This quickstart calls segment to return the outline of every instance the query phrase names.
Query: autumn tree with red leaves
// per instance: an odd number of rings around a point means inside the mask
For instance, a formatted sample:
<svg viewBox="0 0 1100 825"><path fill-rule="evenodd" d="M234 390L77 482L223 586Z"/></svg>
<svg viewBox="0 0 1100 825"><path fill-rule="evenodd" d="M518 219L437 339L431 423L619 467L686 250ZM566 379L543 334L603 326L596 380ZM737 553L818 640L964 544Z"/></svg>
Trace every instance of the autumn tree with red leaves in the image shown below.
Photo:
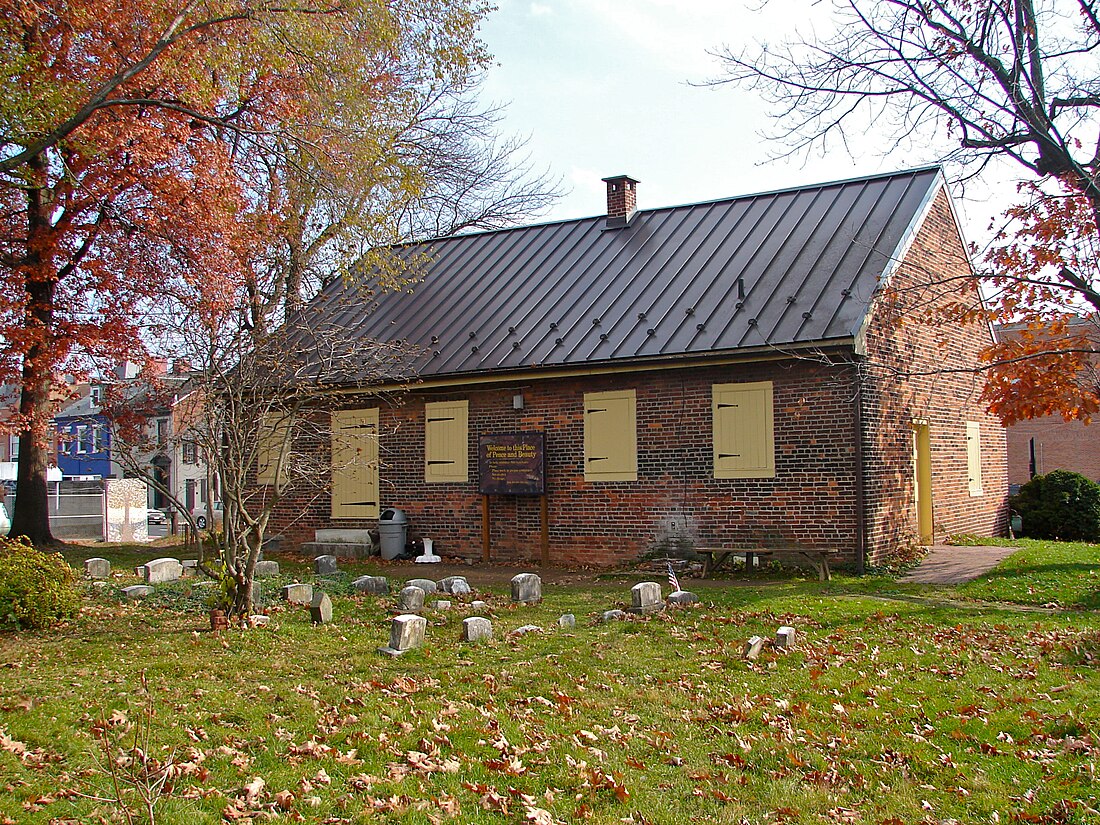
<svg viewBox="0 0 1100 825"><path fill-rule="evenodd" d="M475 33L485 7L479 2L357 0L278 2L140 0L109 3L70 0L44 5L0 0L0 39L5 53L0 118L0 379L21 384L19 413L6 425L20 435L20 461L12 533L50 544L45 472L58 377L124 358L139 361L158 332L173 328L166 311L174 303L191 317L234 334L275 326L321 269L340 272L378 238L392 237L417 204L451 190L427 161L440 165L439 145L416 137L428 134L469 150L464 161L447 167L458 177L483 174L480 209L502 221L539 207L551 193L542 180L506 174L509 158L480 129L493 121L491 112L475 118L465 136L448 129L440 101L459 101L487 60ZM507 197L511 185L531 196L517 208Z"/></svg>
<svg viewBox="0 0 1100 825"><path fill-rule="evenodd" d="M961 164L964 175L1002 168L995 161L1010 159L1032 176L1021 190L1025 200L1008 211L1007 224L984 259L985 268L965 283L939 284L958 295L945 320L967 318L1014 325L1018 334L986 349L987 401L1005 422L1052 413L1087 420L1100 406L1096 369L1100 341L1095 318L1100 309L1100 272L1097 267L1100 179L1100 8L1094 0L833 0L832 32L746 49L724 49L717 54L728 73L714 83L739 83L760 91L774 109L777 143L786 155L847 142L853 134L885 133L890 147L923 151L930 139L955 143L941 158ZM986 291L986 305L975 304L979 288Z"/></svg>

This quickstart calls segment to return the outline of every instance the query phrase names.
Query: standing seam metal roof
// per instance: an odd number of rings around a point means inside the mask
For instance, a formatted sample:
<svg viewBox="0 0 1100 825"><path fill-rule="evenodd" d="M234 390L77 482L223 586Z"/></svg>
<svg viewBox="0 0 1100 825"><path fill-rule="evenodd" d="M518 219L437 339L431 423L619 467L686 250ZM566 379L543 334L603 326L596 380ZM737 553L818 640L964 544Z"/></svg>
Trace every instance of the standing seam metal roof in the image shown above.
<svg viewBox="0 0 1100 825"><path fill-rule="evenodd" d="M427 253L427 261L411 290L374 293L364 298L340 278L329 283L311 307L356 338L403 342L422 351L414 366L422 377L580 365L850 340L860 325L881 279L942 178L936 167L687 205L638 211L625 229L607 229L604 216L443 238L394 249L407 259Z"/></svg>

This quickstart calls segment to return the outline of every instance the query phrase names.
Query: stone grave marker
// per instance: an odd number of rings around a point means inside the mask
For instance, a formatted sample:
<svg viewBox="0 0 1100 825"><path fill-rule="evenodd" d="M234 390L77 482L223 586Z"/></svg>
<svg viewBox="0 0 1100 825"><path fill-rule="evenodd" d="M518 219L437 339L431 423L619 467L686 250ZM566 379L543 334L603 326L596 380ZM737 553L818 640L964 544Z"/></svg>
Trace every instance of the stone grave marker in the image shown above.
<svg viewBox="0 0 1100 825"><path fill-rule="evenodd" d="M87 559L84 563L84 569L85 575L92 579L108 579L111 575L111 564L109 560L97 557Z"/></svg>
<svg viewBox="0 0 1100 825"><path fill-rule="evenodd" d="M435 581L428 579L416 578L408 581L405 585L419 588L427 595L431 595L437 592L438 588Z"/></svg>
<svg viewBox="0 0 1100 825"><path fill-rule="evenodd" d="M314 573L317 575L325 575L337 573L337 558L333 555L327 554L318 556L314 560Z"/></svg>
<svg viewBox="0 0 1100 825"><path fill-rule="evenodd" d="M695 604L700 601L698 596L694 593L689 591L678 590L671 592L667 598L668 605L682 605Z"/></svg>
<svg viewBox="0 0 1100 825"><path fill-rule="evenodd" d="M639 614L646 614L659 611L665 606L661 594L661 585L655 582L641 582L634 585L631 590L632 605L628 612Z"/></svg>
<svg viewBox="0 0 1100 825"><path fill-rule="evenodd" d="M183 567L179 560L174 558L158 558L148 562L139 568L142 572L142 577L146 584L153 584L178 581L183 574Z"/></svg>
<svg viewBox="0 0 1100 825"><path fill-rule="evenodd" d="M777 630L775 642L776 647L780 649L789 650L794 649L797 639L797 633L794 627L788 626L782 626Z"/></svg>
<svg viewBox="0 0 1100 825"><path fill-rule="evenodd" d="M474 642L491 639L493 634L492 622L488 619L483 617L470 617L463 620L463 640L469 642Z"/></svg>
<svg viewBox="0 0 1100 825"><path fill-rule="evenodd" d="M398 656L421 645L424 641L426 626L426 619L416 615L400 615L393 618L391 625L390 637L388 646L377 648L380 653L391 656Z"/></svg>
<svg viewBox="0 0 1100 825"><path fill-rule="evenodd" d="M355 590L376 595L388 595L390 591L389 583L387 578L382 576L373 576L365 575L358 578L352 583Z"/></svg>
<svg viewBox="0 0 1100 825"><path fill-rule="evenodd" d="M472 589L469 584L466 578L462 576L449 576L439 581L438 584L439 589L446 593L453 595L465 595L471 593Z"/></svg>
<svg viewBox="0 0 1100 825"><path fill-rule="evenodd" d="M575 627L576 622L574 614L562 614L557 621L559 627L563 629L570 629Z"/></svg>
<svg viewBox="0 0 1100 825"><path fill-rule="evenodd" d="M603 623L607 623L624 619L627 615L622 609L613 609L604 612L601 616L601 620Z"/></svg>
<svg viewBox="0 0 1100 825"><path fill-rule="evenodd" d="M532 604L542 600L541 579L536 573L520 573L511 579L511 598L514 603Z"/></svg>
<svg viewBox="0 0 1100 825"><path fill-rule="evenodd" d="M274 561L258 561L255 567L254 572L255 576L261 578L278 576L280 572L280 567L278 562Z"/></svg>
<svg viewBox="0 0 1100 825"><path fill-rule="evenodd" d="M448 600L437 600L432 603L432 609L438 611L443 611L450 610L452 606L452 602Z"/></svg>
<svg viewBox="0 0 1100 825"><path fill-rule="evenodd" d="M326 624L332 622L332 605L331 600L327 594L319 591L314 594L310 604L311 619L316 624Z"/></svg>
<svg viewBox="0 0 1100 825"><path fill-rule="evenodd" d="M489 604L482 600L475 600L470 603L470 609L475 611L482 610L489 610Z"/></svg>
<svg viewBox="0 0 1100 825"><path fill-rule="evenodd" d="M398 595L397 609L406 612L414 612L424 609L425 593L421 588L411 585L402 589Z"/></svg>
<svg viewBox="0 0 1100 825"><path fill-rule="evenodd" d="M291 604L304 605L311 604L313 597L313 588L312 584L304 583L292 583L282 587L280 593L282 600Z"/></svg>
<svg viewBox="0 0 1100 825"><path fill-rule="evenodd" d="M123 596L127 599L133 600L146 598L154 593L154 587L147 585L133 585L122 589Z"/></svg>
<svg viewBox="0 0 1100 825"><path fill-rule="evenodd" d="M759 636L751 636L743 648L742 657L744 660L755 661L759 656L762 650L764 643L764 639Z"/></svg>

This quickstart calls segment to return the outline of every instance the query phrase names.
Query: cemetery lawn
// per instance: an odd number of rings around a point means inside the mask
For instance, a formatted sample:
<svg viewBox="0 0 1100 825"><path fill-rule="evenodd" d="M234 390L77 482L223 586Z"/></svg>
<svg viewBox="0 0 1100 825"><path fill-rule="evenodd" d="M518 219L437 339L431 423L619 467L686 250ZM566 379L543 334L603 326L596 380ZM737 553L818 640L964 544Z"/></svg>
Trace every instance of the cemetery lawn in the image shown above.
<svg viewBox="0 0 1100 825"><path fill-rule="evenodd" d="M505 584L477 593L491 605L494 640L471 645L459 642L465 607L430 612L425 646L394 660L375 651L387 642L391 599L351 595L350 580L369 565L314 582L333 596L334 623L314 628L307 608L269 604L270 627L210 634L201 587L184 579L143 602L121 603L117 591L137 579L125 573L99 589L89 584L81 617L53 632L0 634L0 823L124 822L97 739L130 744L128 729L152 707L147 753L159 763L173 759L172 777L154 808L156 823L283 822L632 823L1086 823L1100 820L1096 767L1100 757L1100 613L1094 612L1096 547L1021 542L1022 550L983 580L956 588L899 585L889 578L700 583L701 606L599 625L600 612L629 604L630 579L545 586L539 606L512 607ZM781 624L798 629L797 649L787 654L767 646L756 663L741 660L741 648L752 634L771 639ZM72 550L70 561L101 554L122 568L171 550L99 547ZM284 577L262 584L265 603L292 574L311 581L300 561L284 566ZM409 565L384 571L392 577L421 575ZM118 768L124 780L141 772L124 758ZM576 614L576 628L557 628L562 613ZM517 636L509 632L530 623L544 630ZM129 807L138 812L137 798L123 788ZM1074 610L1034 609L1054 603Z"/></svg>

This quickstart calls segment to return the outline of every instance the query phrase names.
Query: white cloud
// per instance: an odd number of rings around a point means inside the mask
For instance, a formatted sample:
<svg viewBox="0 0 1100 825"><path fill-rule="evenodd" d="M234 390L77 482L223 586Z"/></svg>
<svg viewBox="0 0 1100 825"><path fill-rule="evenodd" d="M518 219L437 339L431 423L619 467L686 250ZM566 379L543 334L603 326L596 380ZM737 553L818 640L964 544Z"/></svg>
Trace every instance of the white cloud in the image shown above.
<svg viewBox="0 0 1100 825"><path fill-rule="evenodd" d="M553 8L547 5L537 2L531 2L529 9L531 15L535 17L540 17L549 15L553 13Z"/></svg>

